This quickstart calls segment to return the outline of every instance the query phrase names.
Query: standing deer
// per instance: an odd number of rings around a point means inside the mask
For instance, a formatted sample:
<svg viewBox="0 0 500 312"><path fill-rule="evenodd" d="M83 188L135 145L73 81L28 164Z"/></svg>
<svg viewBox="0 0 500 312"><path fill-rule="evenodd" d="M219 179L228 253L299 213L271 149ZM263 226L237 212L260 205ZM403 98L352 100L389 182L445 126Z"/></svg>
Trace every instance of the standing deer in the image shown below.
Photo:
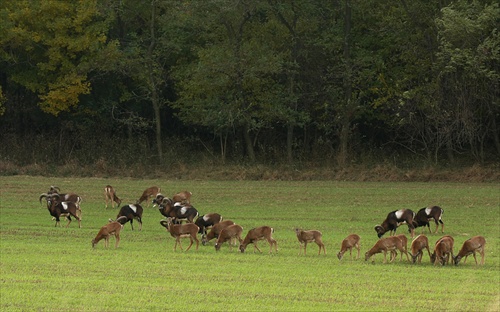
<svg viewBox="0 0 500 312"><path fill-rule="evenodd" d="M322 254L321 253L322 248L324 253L326 256L326 252L324 244L322 241L322 234L320 231L314 230L304 231L300 229L296 228L295 231L296 234L300 244L299 255L302 253L302 247L304 250L304 255L306 255L306 250L307 244L308 242L312 242L314 241L319 247L318 255Z"/></svg>
<svg viewBox="0 0 500 312"><path fill-rule="evenodd" d="M116 192L114 188L110 185L108 185L104 188L105 196L105 200L106 204L105 207L107 210L108 206L108 201L112 202L111 203L112 208L114 208L114 203L116 202L118 208L120 206L122 201L121 200L116 194Z"/></svg>
<svg viewBox="0 0 500 312"><path fill-rule="evenodd" d="M183 250L180 239L183 237L190 237L190 244L186 250L187 252L191 247L194 241L196 241L196 250L198 250L199 242L197 238L197 234L199 230L199 227L193 223L181 224L172 224L172 219L167 217L167 220L160 221L160 224L165 227L172 237L176 238L176 242L174 248L175 252L178 243L182 251Z"/></svg>

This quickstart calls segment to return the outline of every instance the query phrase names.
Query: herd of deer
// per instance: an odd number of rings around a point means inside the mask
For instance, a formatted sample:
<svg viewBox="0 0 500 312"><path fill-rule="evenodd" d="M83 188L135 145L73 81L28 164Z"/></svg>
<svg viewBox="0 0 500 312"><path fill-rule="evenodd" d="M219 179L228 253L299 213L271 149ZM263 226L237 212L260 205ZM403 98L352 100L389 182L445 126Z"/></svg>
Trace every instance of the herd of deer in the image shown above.
<svg viewBox="0 0 500 312"><path fill-rule="evenodd" d="M130 222L133 231L133 220L137 220L142 228L142 215L143 209L140 204L146 200L149 206L149 200L154 197L152 203L159 206L160 211L167 219L159 222L176 240L174 248L174 252L178 244L182 251L181 238L190 238L190 244L186 250L187 252L196 241L196 251L199 246L198 233L202 234L202 244L206 245L211 239L216 239L215 250L219 251L223 243L228 242L231 249L235 241L239 242L239 250L243 253L249 244L253 244L255 250L261 251L256 244L260 240L266 240L270 246L269 253L277 252L277 242L272 236L274 229L268 226L261 226L250 230L242 240L243 227L230 220L223 220L219 214L215 213L198 216L197 210L190 205L191 193L186 191L176 194L170 199L160 194L160 188L155 186L146 189L136 203L122 206L115 220L109 219L108 223L102 226L92 243L93 248L100 240L105 239L105 247L109 247L109 238L114 235L116 239L115 248L119 247L120 233L125 223ZM387 262L387 253L390 253L390 262L394 261L397 255L397 250L401 253L400 262L404 253L410 262L407 248L408 240L404 234L395 235L397 227L406 222L413 239L415 228L421 226L430 230L429 221L435 220L436 228L433 233L437 233L439 222L441 226L441 232L444 233L444 224L442 220L443 209L437 206L430 206L420 209L417 214L408 209L402 209L389 213L383 223L374 227L379 239L370 250L365 253L365 261L369 260L372 256L378 253L384 253L384 263ZM484 264L486 239L482 236L475 236L465 241L457 256L453 255L454 238L448 235L443 236L436 241L432 255L431 253L428 238L422 233L412 240L410 251L413 263L421 263L423 251L427 250L431 263L444 265L450 263L450 256L456 266L465 257L464 264L469 255L473 255L477 266L476 252L481 255L480 263ZM69 220L68 227L72 217L76 218L81 228L81 197L73 193L59 194L59 187L51 186L50 190L40 196L40 203L43 197L47 202L47 208L58 226L61 215ZM322 238L322 233L317 230L304 230L296 228L295 232L300 245L299 255L306 254L307 244L313 242L319 247L318 255L327 253ZM352 252L353 248L357 250L357 260L360 256L360 236L356 234L350 234L342 241L340 250L337 255L338 259L342 259L344 254L348 251L352 260ZM115 202L119 208L122 201L117 195L115 190L110 184L104 188L105 198L105 208L110 202L113 209ZM395 236L381 238L386 231ZM182 217L186 212L189 217ZM182 220L188 221L183 225ZM198 217L195 223L194 217Z"/></svg>

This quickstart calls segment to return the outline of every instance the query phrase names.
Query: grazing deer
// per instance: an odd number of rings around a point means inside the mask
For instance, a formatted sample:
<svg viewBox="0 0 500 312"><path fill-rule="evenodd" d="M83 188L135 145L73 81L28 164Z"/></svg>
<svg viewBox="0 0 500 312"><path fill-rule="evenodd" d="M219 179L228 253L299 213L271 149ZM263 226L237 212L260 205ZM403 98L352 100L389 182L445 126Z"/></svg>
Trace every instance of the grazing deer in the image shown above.
<svg viewBox="0 0 500 312"><path fill-rule="evenodd" d="M428 238L423 234L422 234L418 236L412 241L411 247L411 251L412 263L416 263L418 259L418 263L421 263L421 261L423 254L423 250L426 249L428 253L429 257L431 256L429 247Z"/></svg>
<svg viewBox="0 0 500 312"><path fill-rule="evenodd" d="M337 255L338 259L341 260L345 252L348 250L350 251L350 256L352 261L352 248L356 248L357 250L357 255L356 259L360 258L360 236L356 234L351 234L345 238L342 242L340 251Z"/></svg>
<svg viewBox="0 0 500 312"><path fill-rule="evenodd" d="M484 265L485 254L484 249L486 242L485 238L482 236L475 236L465 241L457 256L453 258L455 266L457 265L464 256L464 265L466 262L466 260L469 255L472 254L474 258L477 266L478 263L476 257L476 250L481 256L481 260L480 265Z"/></svg>
<svg viewBox="0 0 500 312"><path fill-rule="evenodd" d="M243 229L240 225L234 224L226 227L226 228L222 229L214 246L216 251L220 250L221 246L224 242L229 241L230 250L232 250L231 240L236 239L240 242L241 245L242 241L241 236Z"/></svg>
<svg viewBox="0 0 500 312"><path fill-rule="evenodd" d="M137 200L137 204L141 204L143 201L147 201L146 207L150 206L149 205L149 200L151 197L155 197L159 192L160 194L160 188L156 186L151 186L153 187L150 187L145 190L144 191L140 198Z"/></svg>
<svg viewBox="0 0 500 312"><path fill-rule="evenodd" d="M446 235L441 238L436 242L435 246L434 251L431 255L431 262L435 264L436 266L439 262L442 266L449 262L450 256L451 254L451 258L454 258L453 253L454 240L452 236Z"/></svg>
<svg viewBox="0 0 500 312"><path fill-rule="evenodd" d="M257 243L259 240L266 239L270 246L270 250L269 253L272 253L273 245L277 253L277 241L272 238L272 234L274 231L274 229L268 226L260 226L262 227L255 228L250 230L241 244L239 248L242 253L244 252L248 244L252 243L254 246L254 253L256 248L261 254L263 252L258 248Z"/></svg>
<svg viewBox="0 0 500 312"><path fill-rule="evenodd" d="M395 257L394 250L398 250L402 253L406 253L404 248L401 239L395 236L390 236L390 237L379 239L375 244L369 251L365 253L365 261L368 261L372 255L379 253L384 253L384 263L386 263L386 258L387 252L390 252L390 262L394 261Z"/></svg>
<svg viewBox="0 0 500 312"><path fill-rule="evenodd" d="M102 227L96 236L92 241L92 248L96 248L95 247L100 240L104 239L105 241L105 247L106 249L109 245L109 239L111 235L114 235L116 239L115 246L115 248L118 248L120 240L120 232L123 228L123 226L118 220L116 221L112 221ZM121 217L122 219L127 217Z"/></svg>
<svg viewBox="0 0 500 312"><path fill-rule="evenodd" d="M105 207L107 210L108 206L108 201L112 202L111 203L112 208L114 208L114 203L116 202L118 208L120 206L122 201L121 200L116 194L116 192L114 188L110 185L108 185L104 188L105 194L105 200L106 204Z"/></svg>

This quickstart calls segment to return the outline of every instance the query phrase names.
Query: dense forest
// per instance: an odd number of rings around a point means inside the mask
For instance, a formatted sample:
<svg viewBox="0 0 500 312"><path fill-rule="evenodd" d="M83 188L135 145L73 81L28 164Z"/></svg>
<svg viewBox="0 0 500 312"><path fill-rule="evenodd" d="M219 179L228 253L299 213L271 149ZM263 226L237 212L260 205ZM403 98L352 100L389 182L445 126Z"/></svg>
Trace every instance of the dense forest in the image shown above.
<svg viewBox="0 0 500 312"><path fill-rule="evenodd" d="M184 166L233 164L347 168L354 165L383 163L406 168L420 165L453 167L497 164L500 156L500 34L500 6L496 0L391 0L166 0L134 1L122 0L38 1L4 0L0 6L0 168L5 173L13 168L40 166L47 170L70 164L76 175L79 168L92 165L96 170L142 168L174 170Z"/></svg>

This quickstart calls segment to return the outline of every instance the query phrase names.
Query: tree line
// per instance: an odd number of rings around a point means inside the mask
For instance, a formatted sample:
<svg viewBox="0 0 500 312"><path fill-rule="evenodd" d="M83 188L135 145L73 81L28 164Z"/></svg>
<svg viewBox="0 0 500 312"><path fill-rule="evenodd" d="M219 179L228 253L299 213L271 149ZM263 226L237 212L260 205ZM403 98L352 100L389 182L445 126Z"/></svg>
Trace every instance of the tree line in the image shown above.
<svg viewBox="0 0 500 312"><path fill-rule="evenodd" d="M341 167L368 159L421 161L433 164L455 164L464 161L483 163L493 161L500 156L499 121L500 7L496 1L482 0L433 1L323 0L273 0L133 1L111 0L65 1L32 1L4 0L0 6L0 124L2 157L19 163L120 161L125 164L141 159L160 164L204 158L223 163L227 161L246 161L250 163L285 163L329 161Z"/></svg>

